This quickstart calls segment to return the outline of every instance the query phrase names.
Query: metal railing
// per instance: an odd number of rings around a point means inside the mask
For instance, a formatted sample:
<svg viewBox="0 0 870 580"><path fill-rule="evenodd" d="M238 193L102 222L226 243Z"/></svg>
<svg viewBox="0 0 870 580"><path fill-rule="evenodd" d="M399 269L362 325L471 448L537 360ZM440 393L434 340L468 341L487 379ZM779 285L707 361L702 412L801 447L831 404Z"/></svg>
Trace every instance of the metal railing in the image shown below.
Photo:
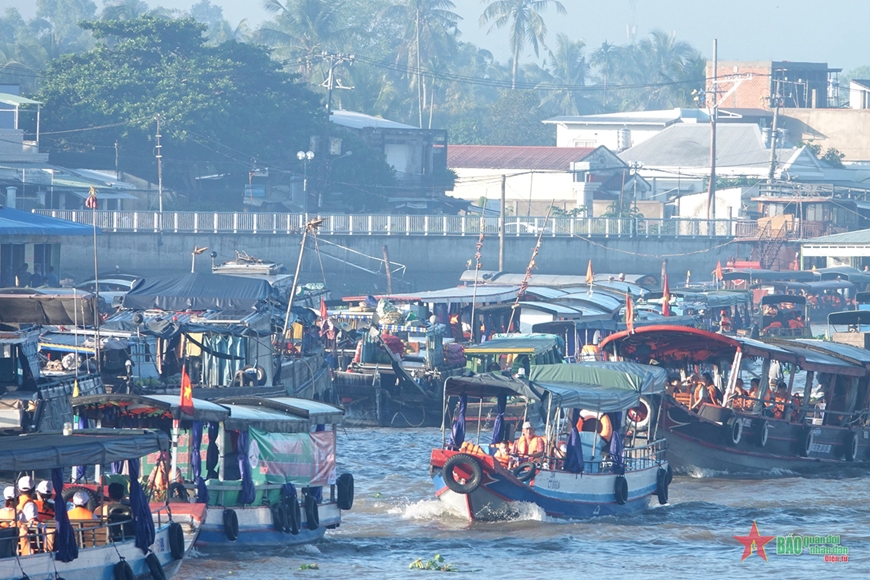
<svg viewBox="0 0 870 580"><path fill-rule="evenodd" d="M33 210L38 214L89 225L94 223L105 232L140 232L230 234L300 234L305 224L316 215L312 214L214 212L170 212L132 211L52 210ZM505 236L537 236L542 230L547 237L639 237L658 238L689 237L734 237L737 233L738 220L710 220L687 218L655 219L651 218L557 217L553 218L508 216L505 225ZM477 236L480 232L481 219L477 216L435 215L360 215L338 214L319 216L324 220L319 232L325 235L448 236ZM484 221L484 233L498 235L498 217L486 217Z"/></svg>

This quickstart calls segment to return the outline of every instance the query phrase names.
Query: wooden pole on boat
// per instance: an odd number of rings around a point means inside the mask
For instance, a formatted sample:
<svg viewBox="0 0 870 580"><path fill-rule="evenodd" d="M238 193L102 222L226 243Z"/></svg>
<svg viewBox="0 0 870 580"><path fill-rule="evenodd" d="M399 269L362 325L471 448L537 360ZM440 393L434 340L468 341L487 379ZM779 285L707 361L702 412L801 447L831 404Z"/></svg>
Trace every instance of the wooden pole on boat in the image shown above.
<svg viewBox="0 0 870 580"><path fill-rule="evenodd" d="M480 439L482 419L482 403L483 399L482 396L479 400L479 412L478 416L477 435L477 445L480 446Z"/></svg>
<svg viewBox="0 0 870 580"><path fill-rule="evenodd" d="M527 288L529 280L532 275L532 271L536 265L536 258L539 252L543 235L546 230L555 202L555 198L550 205L542 227L538 234L537 240L533 250L532 255L525 274L517 294L516 300L512 308L507 331L510 332L516 311L519 307L519 303L524 295Z"/></svg>
<svg viewBox="0 0 870 580"><path fill-rule="evenodd" d="M384 258L385 268L387 287L387 293L392 295L393 291L392 280L391 263L389 257L388 249L387 245L383 245L382 248Z"/></svg>
<svg viewBox="0 0 870 580"><path fill-rule="evenodd" d="M281 351L286 352L287 333L290 315L294 299L298 286L299 277L303 260L305 245L309 231L315 231L321 225L323 220L320 218L316 218L306 223L304 229L296 268L291 288L290 294L288 298L288 303L281 339Z"/></svg>
<svg viewBox="0 0 870 580"><path fill-rule="evenodd" d="M500 204L499 213L499 259L498 267L500 272L504 271L505 266L504 261L505 230L506 202L506 177L503 173L501 177Z"/></svg>
<svg viewBox="0 0 870 580"><path fill-rule="evenodd" d="M477 325L475 317L476 301L480 270L482 266L481 261L482 247L484 242L485 232L485 216L486 198L484 198L479 225L479 238L476 246L475 261L475 275L471 308L471 343L479 342L476 338L477 330Z"/></svg>
<svg viewBox="0 0 870 580"><path fill-rule="evenodd" d="M807 371L806 376L806 382L804 390L804 394L801 407L808 408L811 394L815 371ZM799 414L799 423L804 423L806 415L808 409L802 409Z"/></svg>

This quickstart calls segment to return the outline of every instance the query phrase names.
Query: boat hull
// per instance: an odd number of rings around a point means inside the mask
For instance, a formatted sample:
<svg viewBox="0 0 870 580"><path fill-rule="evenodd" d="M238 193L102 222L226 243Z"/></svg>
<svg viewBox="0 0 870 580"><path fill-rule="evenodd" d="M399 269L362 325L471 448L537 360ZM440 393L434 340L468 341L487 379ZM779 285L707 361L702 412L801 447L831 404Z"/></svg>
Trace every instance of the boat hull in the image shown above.
<svg viewBox="0 0 870 580"><path fill-rule="evenodd" d="M715 471L719 474L739 474L772 476L800 474L813 475L836 474L845 469L870 469L870 430L857 428L853 430L843 427L808 425L766 418L767 440L763 447L757 444L762 426L759 418L724 410L728 416L720 416L718 421L700 416L669 400L663 410L663 425L668 443L668 459L675 470L691 474L701 470ZM732 435L733 425L727 422L732 416L743 422L739 439L735 444ZM847 448L852 442L853 434L857 435L858 443L854 461L846 460ZM811 431L812 439L807 454L807 436Z"/></svg>
<svg viewBox="0 0 870 580"><path fill-rule="evenodd" d="M434 450L432 464L432 477L437 497L454 511L473 521L494 521L515 519L526 510L528 504L535 506L550 517L573 519L585 519L602 516L626 515L646 510L656 493L658 469L667 469L667 462L651 464L646 468L628 471L624 476L628 487L628 498L622 505L616 501L615 488L617 473L591 473L575 474L562 471L542 470L528 483L521 482L510 472L495 464L490 456L479 458L483 473L482 484L469 494L456 493L445 484L441 469L444 460L453 453Z"/></svg>
<svg viewBox="0 0 870 580"><path fill-rule="evenodd" d="M270 508L267 506L231 507L236 513L239 524L238 538L232 542L226 535L223 523L223 507L210 507L196 544L196 548L215 549L249 549L259 547L279 547L306 544L318 541L324 536L326 529L337 527L341 524L341 515L336 503L328 502L319 505L320 526L313 530L309 529L304 510L302 510L302 520L298 534L287 533L275 529Z"/></svg>

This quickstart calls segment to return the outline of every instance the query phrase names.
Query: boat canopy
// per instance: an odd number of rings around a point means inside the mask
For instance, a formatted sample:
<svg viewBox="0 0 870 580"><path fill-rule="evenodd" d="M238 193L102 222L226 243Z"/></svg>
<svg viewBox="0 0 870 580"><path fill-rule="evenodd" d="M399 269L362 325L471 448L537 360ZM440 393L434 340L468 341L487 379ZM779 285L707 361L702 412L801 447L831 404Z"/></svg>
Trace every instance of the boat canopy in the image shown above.
<svg viewBox="0 0 870 580"><path fill-rule="evenodd" d="M556 316L577 317L593 315L606 314L605 310L599 307L592 307L579 304L574 304L570 305L557 302L521 301L518 306L528 310L538 310Z"/></svg>
<svg viewBox="0 0 870 580"><path fill-rule="evenodd" d="M28 471L71 467L79 465L108 465L114 462L142 457L151 453L168 450L170 442L168 436L162 431L125 429L88 429L74 431L71 435L65 436L58 433L33 433L17 436L4 437L0 455L0 471Z"/></svg>
<svg viewBox="0 0 870 580"><path fill-rule="evenodd" d="M343 409L326 403L307 399L288 397L235 397L226 399L218 399L217 403L226 403L230 405L244 405L248 407L275 410L308 420L311 424L337 424L341 422L344 415Z"/></svg>
<svg viewBox="0 0 870 580"><path fill-rule="evenodd" d="M164 311L209 310L217 310L239 312L254 310L261 304L273 297L273 288L264 280L200 273L192 273L180 276L140 279L123 298L122 303L124 309L133 310L159 309Z"/></svg>
<svg viewBox="0 0 870 580"><path fill-rule="evenodd" d="M870 283L870 273L861 271L855 268L846 266L833 267L816 270L813 272L822 280L830 280L845 279L857 284L866 284Z"/></svg>
<svg viewBox="0 0 870 580"><path fill-rule="evenodd" d="M578 292L571 294L567 294L556 299L558 302L562 302L572 306L575 303L585 303L608 312L614 312L624 305L624 296L618 296L603 292L596 292Z"/></svg>
<svg viewBox="0 0 870 580"><path fill-rule="evenodd" d="M270 409L259 406L254 407L236 403L229 399L223 399L221 404L227 406L230 411L230 416L224 422L226 429L236 431L246 431L252 427L270 433L293 433L308 432L312 423L309 419L296 416L283 411Z"/></svg>
<svg viewBox="0 0 870 580"><path fill-rule="evenodd" d="M554 405L564 408L579 408L604 413L621 411L636 405L642 394L653 394L663 392L667 381L667 372L663 368L633 363L609 363L591 362L586 364L568 365L538 365L531 370L530 385L535 391L540 391L542 399L545 392L549 392Z"/></svg>
<svg viewBox="0 0 870 580"><path fill-rule="evenodd" d="M828 314L828 325L866 325L870 324L870 310L848 310L850 311L833 312Z"/></svg>
<svg viewBox="0 0 870 580"><path fill-rule="evenodd" d="M812 281L817 279L816 274L811 271L803 271L795 270L779 271L759 269L734 269L723 274L723 279L727 281L734 280L761 281Z"/></svg>
<svg viewBox="0 0 870 580"><path fill-rule="evenodd" d="M800 357L798 364L803 370L836 374L840 375L861 377L867 375L868 369L846 361L824 351L818 350L809 346L792 341L777 341L778 345Z"/></svg>
<svg viewBox="0 0 870 580"><path fill-rule="evenodd" d="M167 416L175 419L201 421L223 421L230 415L230 411L225 407L206 400L194 399L194 412L193 416L181 413L179 395L143 395L103 394L78 397L71 399L73 409L76 413L83 412L87 414L87 409L98 409L115 408L122 409L127 413L146 416L153 415Z"/></svg>
<svg viewBox="0 0 870 580"><path fill-rule="evenodd" d="M851 289L856 289L855 283L845 280L818 280L809 282L787 282L782 285L787 289L796 290L802 290L808 293L816 293L830 290Z"/></svg>
<svg viewBox="0 0 870 580"><path fill-rule="evenodd" d="M615 344L621 356L635 360L642 361L654 360L661 364L680 363L698 363L716 362L722 358L732 358L741 344L736 339L723 335L695 328L655 325L635 329L633 333L626 331L613 334L601 341L599 348L603 351Z"/></svg>
<svg viewBox="0 0 870 580"><path fill-rule="evenodd" d="M762 296L761 301L761 305L768 305L790 303L803 307L806 303L806 297L797 295L787 294L771 294Z"/></svg>
<svg viewBox="0 0 870 580"><path fill-rule="evenodd" d="M843 343L803 338L805 339L794 339L792 342L800 344L810 349L829 354L846 361L870 369L870 350L865 349L858 346Z"/></svg>
<svg viewBox="0 0 870 580"><path fill-rule="evenodd" d="M507 354L528 354L541 355L559 346L559 337L552 334L518 334L516 335L497 337L482 343L466 347L464 351L466 355Z"/></svg>
<svg viewBox="0 0 870 580"><path fill-rule="evenodd" d="M472 302L481 303L508 302L515 300L520 286L498 286L478 285L476 292L473 286L462 286L437 290L403 294L394 294L376 295L375 298L404 303L417 302L442 304L463 304ZM365 300L366 296L348 296L341 299L346 302L356 302Z"/></svg>
<svg viewBox="0 0 870 580"><path fill-rule="evenodd" d="M94 294L79 291L71 294L57 294L47 291L25 291L20 292L0 294L0 322L7 323L26 323L38 325L69 325L92 326L95 319L95 310L96 298Z"/></svg>

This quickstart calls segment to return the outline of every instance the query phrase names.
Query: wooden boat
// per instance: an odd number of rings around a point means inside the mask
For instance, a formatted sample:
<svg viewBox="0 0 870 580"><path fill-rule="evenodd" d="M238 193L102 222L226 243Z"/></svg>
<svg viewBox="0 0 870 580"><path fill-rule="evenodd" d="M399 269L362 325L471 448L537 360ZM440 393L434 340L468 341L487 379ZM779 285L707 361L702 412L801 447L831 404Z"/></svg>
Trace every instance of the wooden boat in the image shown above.
<svg viewBox="0 0 870 580"><path fill-rule="evenodd" d="M167 433L172 430L177 452L171 459L173 471L165 470L155 478L170 499L173 512L195 517L203 503L209 506L196 544L197 548L246 548L287 546L315 542L323 537L326 529L338 527L341 522L341 510L351 509L353 501L353 478L349 473L336 477L335 464L336 425L341 422L342 410L334 406L310 400L285 397L269 398L231 398L209 401L195 399L193 416L182 412L174 395L105 395L76 399L77 411L102 425L140 423L160 425ZM153 454L146 462L145 473L160 469L165 460ZM167 479L166 472L175 473Z"/></svg>
<svg viewBox="0 0 870 580"><path fill-rule="evenodd" d="M870 351L852 345L808 339L759 341L741 337L733 338L696 329L665 327L649 327L612 335L601 343L602 349L625 360L647 363L652 361L676 373L708 371L720 380L724 391L724 406L694 401L692 393L676 393L671 390L654 402L668 443L669 460L674 467L686 471L709 470L730 474L748 474L770 476L797 473L814 473L834 476L847 467L866 469L870 460L870 429L867 424L870 375ZM760 375L760 389L752 397L737 394L736 381L741 377L748 386L752 364ZM770 381L783 383L783 396L768 401Z"/></svg>
<svg viewBox="0 0 870 580"><path fill-rule="evenodd" d="M183 526L165 505L150 506L135 478L141 456L168 450L169 438L160 431L95 429L73 431L69 434L51 433L32 433L14 437L3 437L0 446L0 473L11 477L23 472L40 472L49 469L59 499L63 493L63 470L79 465L107 466L114 462L126 460L135 484L130 486L130 508L116 520L115 514L93 521L68 520L64 501L55 504L65 515L21 530L13 525L0 528L0 579L9 580L21 578L65 578L69 580L91 580L95 578L130 578L162 580L174 576L200 529L194 525ZM26 531L27 548L18 537Z"/></svg>
<svg viewBox="0 0 870 580"><path fill-rule="evenodd" d="M665 458L665 442L652 435L642 439L634 437L626 447L622 443L627 435L622 413L637 404L642 394L651 395L664 391L666 374L659 368L625 363L586 363L575 365L540 365L532 368L529 381L493 373L447 379L445 397L460 397L460 407L448 442L443 428L442 446L431 452L430 469L437 497L470 521L511 519L517 516L524 503L532 504L550 516L564 518L587 518L597 516L627 514L645 509L653 495L666 504L671 471ZM489 445L482 442L479 429L476 443L465 447L465 419L470 399L482 405L493 398L503 416L508 396L540 401L544 409L546 449L544 456L534 462L524 461L515 467L506 467L493 457L495 443L511 436L502 430L503 417L497 417ZM600 429L608 421L617 426L606 444L605 432ZM577 429L581 409L594 414L583 422L583 431ZM556 443L562 435L567 437L565 451Z"/></svg>

